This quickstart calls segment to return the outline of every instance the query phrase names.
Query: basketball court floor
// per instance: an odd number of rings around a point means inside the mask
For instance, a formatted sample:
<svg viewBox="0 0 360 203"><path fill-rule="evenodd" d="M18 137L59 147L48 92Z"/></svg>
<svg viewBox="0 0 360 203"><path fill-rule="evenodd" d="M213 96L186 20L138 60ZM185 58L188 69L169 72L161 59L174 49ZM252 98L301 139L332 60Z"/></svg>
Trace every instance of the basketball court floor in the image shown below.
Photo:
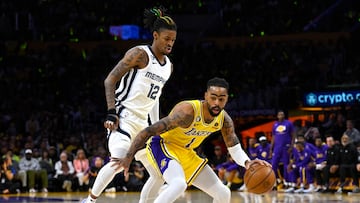
<svg viewBox="0 0 360 203"><path fill-rule="evenodd" d="M245 192L234 192L232 194L231 203L274 203L278 202L285 203L336 203L340 202L349 203L360 203L360 194L322 194L318 193L304 194L292 194L276 192L271 192L264 195L256 195ZM57 203L73 203L78 202L88 195L86 192L75 192L53 193L37 193L31 194L27 193L23 193L16 195L0 195L0 202L3 203ZM139 193L135 192L119 192L115 193L103 193L96 203L137 203L139 198ZM211 203L212 201L208 195L200 191L194 190L189 190L174 203Z"/></svg>

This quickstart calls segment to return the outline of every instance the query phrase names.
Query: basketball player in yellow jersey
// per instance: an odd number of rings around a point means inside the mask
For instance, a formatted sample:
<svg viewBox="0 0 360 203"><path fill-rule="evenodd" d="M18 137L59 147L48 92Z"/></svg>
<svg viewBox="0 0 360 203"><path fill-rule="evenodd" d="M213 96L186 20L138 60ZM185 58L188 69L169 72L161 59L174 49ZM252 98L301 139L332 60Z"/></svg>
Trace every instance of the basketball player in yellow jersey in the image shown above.
<svg viewBox="0 0 360 203"><path fill-rule="evenodd" d="M247 168L254 163L269 165L266 161L256 159L251 161L242 148L234 131L234 125L232 120L224 109L228 99L228 90L229 86L225 79L217 78L213 78L208 81L204 101L184 101L177 104L173 109L168 116L163 118L159 121L141 131L134 139L125 158L118 159L112 158L113 166L127 170L134 157L135 153L143 147L147 140L149 140L147 149L148 157L152 162L153 167L160 173L169 186L155 199L154 203L169 203L173 202L186 190L187 186L191 184L213 197L213 203L226 203L230 202L231 194L230 189L224 185L213 171L210 166L206 164L207 160L199 157L193 149L199 146L205 138L215 131L221 131L224 140L230 154L236 163Z"/></svg>

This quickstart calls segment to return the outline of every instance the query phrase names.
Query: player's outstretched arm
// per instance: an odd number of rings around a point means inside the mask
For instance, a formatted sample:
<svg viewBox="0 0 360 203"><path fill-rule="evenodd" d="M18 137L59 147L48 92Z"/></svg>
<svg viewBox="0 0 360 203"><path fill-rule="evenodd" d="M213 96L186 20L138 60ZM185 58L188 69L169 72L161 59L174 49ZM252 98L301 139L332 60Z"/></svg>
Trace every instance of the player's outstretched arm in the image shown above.
<svg viewBox="0 0 360 203"><path fill-rule="evenodd" d="M182 127L186 128L191 124L194 118L194 111L192 105L186 102L183 102L176 105L173 109L169 115L163 118L157 122L141 131L134 139L127 153L125 158L121 159L111 159L114 163L113 166L116 165L117 169L124 167L125 171L127 171L133 158L137 151L143 148L147 140L152 136L158 135L165 132L178 127Z"/></svg>
<svg viewBox="0 0 360 203"><path fill-rule="evenodd" d="M121 79L130 69L135 68L142 68L147 65L149 60L147 55L145 51L137 47L136 47L127 51L125 55L111 71L106 78L104 82L108 113L106 120L104 123L104 127L114 131L118 126L118 117L115 110L115 91L116 85Z"/></svg>
<svg viewBox="0 0 360 203"><path fill-rule="evenodd" d="M224 141L232 158L233 158L235 162L241 166L245 167L247 170L252 164L257 163L262 164L270 166L271 165L267 162L259 159L251 160L242 148L238 139L235 132L234 124L230 116L225 112L224 121L224 123L221 131L223 136Z"/></svg>

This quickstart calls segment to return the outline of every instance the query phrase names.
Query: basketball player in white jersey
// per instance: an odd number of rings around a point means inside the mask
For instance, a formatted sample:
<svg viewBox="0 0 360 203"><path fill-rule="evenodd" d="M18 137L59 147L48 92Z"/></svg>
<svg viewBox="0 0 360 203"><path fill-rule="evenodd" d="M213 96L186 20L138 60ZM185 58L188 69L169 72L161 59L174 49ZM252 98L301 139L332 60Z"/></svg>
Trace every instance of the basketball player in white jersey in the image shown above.
<svg viewBox="0 0 360 203"><path fill-rule="evenodd" d="M125 55L112 70L104 81L108 112L104 127L108 129L108 146L111 156L115 158L121 158L126 155L132 139L143 129L149 125L148 118L150 117L151 122L156 122L159 118L159 109L158 102L164 85L169 78L172 72L172 64L167 56L172 50L177 34L177 27L173 19L164 13L165 9L161 7L159 8L146 9L144 12L144 19L145 27L149 28L153 35L153 40L152 45L137 46L127 51ZM95 202L105 188L112 180L116 174L123 170L114 168L110 161L100 170L88 198L83 200L83 202ZM146 158L145 148L136 155L136 159L141 161L150 174L150 177L144 186L140 202L145 202L157 193L164 181L156 179L155 171L152 171ZM115 84L120 84L117 88Z"/></svg>
<svg viewBox="0 0 360 203"><path fill-rule="evenodd" d="M136 136L131 145L126 156L121 159L112 160L113 165L128 170L130 163L137 151L141 149L145 142L149 139L147 147L148 157L152 164L154 170L157 170L162 176L168 185L166 189L159 194L153 203L170 203L175 201L186 189L188 185L193 185L201 190L205 192L213 198L213 203L230 203L231 195L230 189L225 185L221 181L211 168L207 163L207 159L202 158L196 154L195 149L209 136L214 132L221 131L221 133L230 155L236 163L248 169L252 164L256 163L271 166L270 164L265 161L257 159L251 160L242 148L235 133L234 124L231 118L224 109L228 99L228 92L229 84L223 78L213 78L208 81L204 100L190 100L179 102L172 110L169 115L143 130Z"/></svg>

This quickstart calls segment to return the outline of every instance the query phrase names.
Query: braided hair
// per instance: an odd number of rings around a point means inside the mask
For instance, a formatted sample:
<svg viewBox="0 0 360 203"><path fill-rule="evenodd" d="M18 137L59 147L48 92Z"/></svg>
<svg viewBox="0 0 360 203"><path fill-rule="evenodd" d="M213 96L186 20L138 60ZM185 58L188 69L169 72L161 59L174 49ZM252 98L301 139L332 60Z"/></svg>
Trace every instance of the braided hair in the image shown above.
<svg viewBox="0 0 360 203"><path fill-rule="evenodd" d="M148 28L151 32L155 31L159 32L161 28L162 29L165 29L177 31L177 27L176 24L172 18L167 14L166 15L166 10L164 7L160 6L161 7L154 7L149 9L145 9L144 12L144 22L145 28Z"/></svg>

